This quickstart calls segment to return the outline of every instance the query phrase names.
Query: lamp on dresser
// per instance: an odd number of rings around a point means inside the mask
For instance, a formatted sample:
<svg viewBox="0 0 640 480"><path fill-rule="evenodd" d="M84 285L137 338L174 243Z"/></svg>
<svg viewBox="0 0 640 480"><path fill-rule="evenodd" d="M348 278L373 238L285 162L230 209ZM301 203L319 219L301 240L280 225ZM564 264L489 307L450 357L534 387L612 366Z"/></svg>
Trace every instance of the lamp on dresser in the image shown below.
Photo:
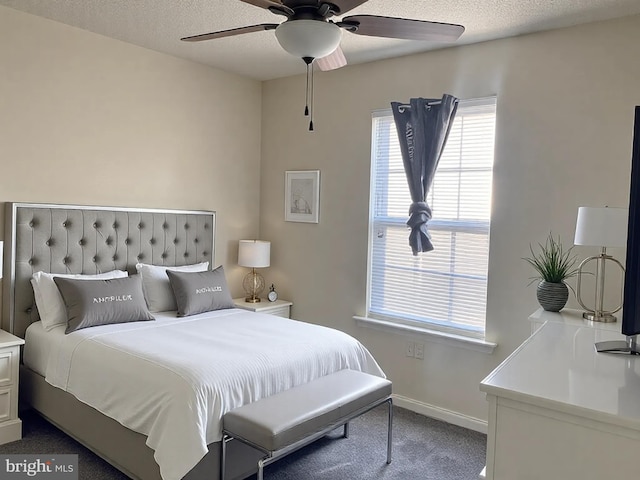
<svg viewBox="0 0 640 480"><path fill-rule="evenodd" d="M582 246L596 246L602 248L599 255L589 257L582 261L578 269L576 297L579 303L585 310L582 317L588 320L598 322L615 322L616 318L613 314L622 309L622 300L617 308L608 311L604 309L605 269L607 261L615 263L624 272L624 268L620 262L606 252L607 247L626 247L628 209L624 208L598 207L579 207L574 244ZM586 265L593 261L596 261L595 276L595 304L594 308L587 307L582 299L582 280L586 272ZM620 297L622 299L622 289Z"/></svg>
<svg viewBox="0 0 640 480"><path fill-rule="evenodd" d="M243 286L247 296L244 301L251 303L256 303L261 301L260 296L265 286L264 278L254 269L261 268L270 267L270 242L258 240L240 240L238 252L238 265L251 268L251 271L244 277Z"/></svg>

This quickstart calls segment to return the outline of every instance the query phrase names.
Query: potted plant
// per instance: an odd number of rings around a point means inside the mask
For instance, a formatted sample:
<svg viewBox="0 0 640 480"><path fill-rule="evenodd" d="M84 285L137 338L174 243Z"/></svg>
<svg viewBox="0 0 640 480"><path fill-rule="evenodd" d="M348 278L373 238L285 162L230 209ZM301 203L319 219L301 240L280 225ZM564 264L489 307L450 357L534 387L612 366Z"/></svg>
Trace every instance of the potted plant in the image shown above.
<svg viewBox="0 0 640 480"><path fill-rule="evenodd" d="M535 251L530 244L531 257L522 258L533 267L537 274L531 282L539 280L536 293L538 301L542 308L547 311L558 312L565 306L569 296L566 279L576 275L577 271L574 267L576 260L576 256L572 254L572 247L565 251L558 236L557 241L550 232L544 245L539 243L539 251Z"/></svg>

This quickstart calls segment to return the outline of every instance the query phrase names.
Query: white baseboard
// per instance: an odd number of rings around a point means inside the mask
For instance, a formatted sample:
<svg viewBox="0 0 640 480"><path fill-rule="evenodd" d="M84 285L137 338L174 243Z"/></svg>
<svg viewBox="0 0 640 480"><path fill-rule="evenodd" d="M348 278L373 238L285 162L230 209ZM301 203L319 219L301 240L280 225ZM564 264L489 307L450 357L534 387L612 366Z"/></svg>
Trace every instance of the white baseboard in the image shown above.
<svg viewBox="0 0 640 480"><path fill-rule="evenodd" d="M429 417L485 434L487 434L487 422L479 419L448 410L432 405L421 402L401 395L393 394L392 396L395 405Z"/></svg>

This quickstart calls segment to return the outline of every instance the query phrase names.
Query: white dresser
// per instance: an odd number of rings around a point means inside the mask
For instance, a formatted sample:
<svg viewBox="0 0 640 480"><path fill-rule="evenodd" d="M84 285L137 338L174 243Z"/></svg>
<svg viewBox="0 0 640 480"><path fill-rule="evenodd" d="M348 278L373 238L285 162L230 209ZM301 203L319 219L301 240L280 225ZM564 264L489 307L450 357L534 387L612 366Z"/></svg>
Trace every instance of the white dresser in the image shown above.
<svg viewBox="0 0 640 480"><path fill-rule="evenodd" d="M558 316L545 323L509 357L481 382L480 389L486 393L489 406L486 478L492 480L599 480L611 478L638 478L640 447L640 357L595 353L594 342L625 338L619 333L620 323L590 325L577 319L569 312L565 312L565 318Z"/></svg>

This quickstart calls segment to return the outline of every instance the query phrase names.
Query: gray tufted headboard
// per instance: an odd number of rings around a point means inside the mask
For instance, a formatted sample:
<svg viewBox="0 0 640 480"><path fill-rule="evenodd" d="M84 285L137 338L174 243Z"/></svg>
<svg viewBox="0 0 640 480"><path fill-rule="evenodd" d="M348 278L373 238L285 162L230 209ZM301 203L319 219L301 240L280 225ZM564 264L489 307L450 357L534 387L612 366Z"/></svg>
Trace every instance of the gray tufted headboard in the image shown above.
<svg viewBox="0 0 640 480"><path fill-rule="evenodd" d="M173 266L209 261L214 267L215 212L142 209L86 206L6 203L2 328L22 338L29 324L39 319L29 278L35 272L95 274L116 269L134 271L137 262Z"/></svg>

